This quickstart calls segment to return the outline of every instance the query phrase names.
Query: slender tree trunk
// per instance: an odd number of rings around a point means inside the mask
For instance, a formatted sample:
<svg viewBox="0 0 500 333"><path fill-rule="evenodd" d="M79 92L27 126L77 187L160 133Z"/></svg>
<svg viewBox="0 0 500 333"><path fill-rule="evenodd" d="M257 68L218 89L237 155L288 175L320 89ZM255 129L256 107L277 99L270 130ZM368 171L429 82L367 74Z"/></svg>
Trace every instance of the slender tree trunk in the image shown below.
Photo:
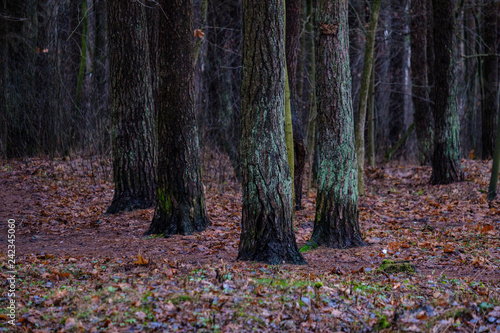
<svg viewBox="0 0 500 333"><path fill-rule="evenodd" d="M309 100L308 109L307 136L307 150L309 169L309 177L307 189L308 194L315 178L315 171L313 167L314 163L316 138L316 120L317 116L316 91L316 57L314 31L314 15L313 0L306 0L306 11L308 19L306 30L310 36L307 40L309 70L308 71L308 75L310 82Z"/></svg>
<svg viewBox="0 0 500 333"><path fill-rule="evenodd" d="M207 39L207 55L205 60L204 83L207 88L206 118L207 134L209 138L214 140L217 145L227 153L238 178L240 178L239 152L240 128L238 116L238 108L235 102L233 87L236 83L233 79L233 73L235 69L231 65L235 56L234 53L238 51L241 25L238 3L218 0L208 0L207 26L205 38Z"/></svg>
<svg viewBox="0 0 500 333"><path fill-rule="evenodd" d="M407 0L391 0L393 13L391 17L390 53L391 57L390 64L390 84L389 121L388 138L390 146L394 146L401 136L405 129L405 78L405 71L404 71L406 56L404 32L405 26L405 5Z"/></svg>
<svg viewBox="0 0 500 333"><path fill-rule="evenodd" d="M305 262L297 247L292 222L292 183L286 155L284 123L285 91L284 3L280 0L263 1L259 0L243 0L243 71L242 96L242 132L241 149L243 189L242 230L238 256L239 260L261 261L273 264L289 263L294 264L304 264Z"/></svg>
<svg viewBox="0 0 500 333"><path fill-rule="evenodd" d="M7 111L6 96L7 72L7 50L8 46L7 41L7 20L3 19L0 22L0 125L0 148L0 156L6 156L6 150L8 135ZM7 0L0 0L0 11L6 15L7 15Z"/></svg>
<svg viewBox="0 0 500 333"><path fill-rule="evenodd" d="M498 74L498 56L496 55L498 44L497 40L498 36L498 14L499 14L497 1L489 0L485 0L484 9L482 39L484 40L485 48L484 53L489 55L482 60L483 84L481 99L482 127L481 136L482 147L481 151L482 155L482 159L488 159L492 158L495 144L497 118L499 102L498 101L498 91L499 87Z"/></svg>
<svg viewBox="0 0 500 333"><path fill-rule="evenodd" d="M354 132L354 120L351 93L351 78L349 62L349 47L347 15L347 0L332 1L326 0L319 0L316 17L317 29L320 34L317 40L317 70L316 74L317 86L318 116L318 144L317 148L320 162L318 172L318 192L316 204L316 213L313 233L311 239L304 249L321 245L337 248L354 247L364 245L358 222L358 198L357 165ZM370 68L367 76L372 73Z"/></svg>
<svg viewBox="0 0 500 333"><path fill-rule="evenodd" d="M154 180L155 176L154 165L156 150L154 130L154 109L147 23L144 6L137 2L108 1L108 10L110 53L112 106L113 125L112 130L113 164L115 191L112 203L106 213L112 213L150 207L154 204L155 194L155 187Z"/></svg>
<svg viewBox="0 0 500 333"><path fill-rule="evenodd" d="M465 106L466 113L465 117L466 121L462 122L461 134L462 140L462 151L467 155L473 151L475 152L480 150L477 146L477 137L476 133L481 132L477 129L478 125L478 104L479 86L478 81L479 63L478 58L473 56L478 52L476 51L479 40L476 39L477 31L475 16L475 12L476 8L468 8L465 13L464 31L465 47L465 54L467 57L465 61L466 70L465 75L465 81L467 84L467 95L466 108Z"/></svg>
<svg viewBox="0 0 500 333"><path fill-rule="evenodd" d="M194 108L194 66L193 61L194 47L192 38L193 32L193 23L192 0L163 0L159 2L162 10L159 16L159 24L160 28L158 44L159 50L159 79L158 83L159 105L157 120L158 142L158 185L157 202L154 216L149 229L145 234L162 234L166 236L174 234L190 234L196 231L203 231L210 223L206 211L201 172L201 164L199 144Z"/></svg>
<svg viewBox="0 0 500 333"><path fill-rule="evenodd" d="M418 154L418 159L421 165L427 165L430 161L432 150L433 135L432 114L429 102L428 68L427 65L427 45L426 32L428 28L427 15L427 4L428 0L411 1L412 16L411 21L411 56L412 88L412 97L414 108L414 119L417 138Z"/></svg>
<svg viewBox="0 0 500 333"><path fill-rule="evenodd" d="M291 96L289 84L288 71L286 67L286 61L285 64L285 138L287 157L288 164L290 173L292 180L294 180L295 170L295 160L294 137L294 131L292 121ZM292 181L292 205L295 198L294 184Z"/></svg>
<svg viewBox="0 0 500 333"><path fill-rule="evenodd" d="M290 97L291 117L293 132L293 171L295 207L297 210L301 210L302 185L306 156L306 150L300 112L299 114L298 101L299 97L297 88L298 84L297 73L301 27L301 0L286 0L286 38L285 38L287 74L289 86Z"/></svg>
<svg viewBox="0 0 500 333"><path fill-rule="evenodd" d="M368 93L367 110L367 136L366 140L367 152L367 162L369 166L374 167L376 163L375 156L375 93L375 67L373 66L370 80L370 84Z"/></svg>
<svg viewBox="0 0 500 333"><path fill-rule="evenodd" d="M495 149L493 156L492 168L488 192L487 196L488 200L493 200L496 198L500 167L500 132L498 129L500 129L500 125L497 124L497 132L496 138ZM500 120L500 116L498 119Z"/></svg>
<svg viewBox="0 0 500 333"><path fill-rule="evenodd" d="M459 180L461 176L459 138L460 125L458 119L456 96L455 68L453 42L455 29L455 5L454 0L433 0L433 11L434 27L433 31L434 41L434 52L435 56L434 63L435 78L433 95L434 101L434 110L433 110L435 126L434 149L432 160L432 167L431 184L448 184Z"/></svg>
<svg viewBox="0 0 500 333"><path fill-rule="evenodd" d="M355 146L357 154L358 186L359 194L364 196L364 171L365 149L365 127L368 97L372 68L374 65L374 50L375 38L377 26L381 4L381 0L374 0L372 4L372 9L369 28L365 48L364 64L361 82L360 97L359 107L356 124L355 135L356 144Z"/></svg>

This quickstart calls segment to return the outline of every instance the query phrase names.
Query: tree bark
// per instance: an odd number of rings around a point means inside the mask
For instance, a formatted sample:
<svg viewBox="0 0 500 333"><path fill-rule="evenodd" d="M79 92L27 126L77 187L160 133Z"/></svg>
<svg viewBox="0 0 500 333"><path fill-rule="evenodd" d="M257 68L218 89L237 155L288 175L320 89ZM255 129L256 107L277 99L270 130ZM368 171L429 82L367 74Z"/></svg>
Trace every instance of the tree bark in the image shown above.
<svg viewBox="0 0 500 333"><path fill-rule="evenodd" d="M499 4L495 1L489 0L484 0L486 3L483 10L483 27L482 36L485 46L484 53L488 55L482 60L483 86L481 97L482 129L481 133L482 150L481 148L482 159L489 159L493 157L494 148L496 133L497 116L499 103L498 98L499 81L498 80L498 57L496 56L498 44L497 40L498 36L498 8Z"/></svg>
<svg viewBox="0 0 500 333"><path fill-rule="evenodd" d="M162 10L159 15L159 24L160 28L158 41L159 53L159 79L158 83L159 105L157 120L158 142L158 184L157 203L153 219L149 229L145 234L163 234L167 236L174 234L190 234L196 231L205 230L210 223L206 211L201 172L201 164L199 144L194 108L194 70L193 57L194 53L193 34L193 23L192 0L163 0L159 2Z"/></svg>
<svg viewBox="0 0 500 333"><path fill-rule="evenodd" d="M426 34L428 22L427 21L427 4L428 0L420 0L416 1L411 1L411 61L412 85L412 97L414 108L414 121L417 138L418 154L418 160L421 165L426 165L430 163L432 148L432 137L433 133L432 114L429 102L428 68L427 63L427 41Z"/></svg>
<svg viewBox="0 0 500 333"><path fill-rule="evenodd" d="M304 142L304 138L301 117L298 106L298 100L300 97L297 92L297 70L299 51L299 46L301 30L301 0L285 0L286 12L286 30L285 47L288 82L289 82L290 100L291 113L293 133L293 152L294 162L292 175L294 182L294 189L295 209L301 210L302 186L306 155L306 147Z"/></svg>
<svg viewBox="0 0 500 333"><path fill-rule="evenodd" d="M242 228L238 257L239 260L259 261L274 264L288 263L293 264L306 264L297 247L292 222L292 182L286 156L284 124L285 89L284 4L281 0L262 1L258 0L243 0L243 71L242 94L242 131L241 148L243 191Z"/></svg>
<svg viewBox="0 0 500 333"><path fill-rule="evenodd" d="M144 6L137 2L108 1L108 10L110 53L112 108L113 125L112 130L113 166L115 189L113 200L106 213L112 213L150 207L154 204L155 194L155 177L154 164L156 152L156 147L154 131L154 109L147 23Z"/></svg>
<svg viewBox="0 0 500 333"><path fill-rule="evenodd" d="M457 110L456 97L455 67L453 46L455 27L455 7L454 0L433 0L433 12L434 26L433 30L434 44L434 68L435 78L434 87L432 95L434 99L434 109L433 109L435 128L434 145L434 150L432 160L432 167L431 184L446 184L458 181L461 177L460 162L459 133L460 129Z"/></svg>
<svg viewBox="0 0 500 333"><path fill-rule="evenodd" d="M320 34L317 40L317 49L316 58L317 70L316 74L318 110L318 142L317 149L319 156L318 183L318 190L314 228L312 236L307 246L314 247L321 245L336 248L354 247L364 245L358 222L358 178L354 131L354 120L351 93L351 78L349 62L349 47L347 15L347 0L334 1L319 0L316 18L317 30ZM368 77L372 74L369 68Z"/></svg>
<svg viewBox="0 0 500 333"><path fill-rule="evenodd" d="M374 50L375 38L379 15L381 4L381 0L374 0L372 4L372 10L370 19L370 23L365 46L364 63L361 82L359 109L357 115L357 119L355 133L355 147L357 155L357 166L358 174L357 179L358 183L357 190L361 196L364 194L364 171L365 149L365 128L368 98L369 92L370 80L372 73L372 68L374 65Z"/></svg>

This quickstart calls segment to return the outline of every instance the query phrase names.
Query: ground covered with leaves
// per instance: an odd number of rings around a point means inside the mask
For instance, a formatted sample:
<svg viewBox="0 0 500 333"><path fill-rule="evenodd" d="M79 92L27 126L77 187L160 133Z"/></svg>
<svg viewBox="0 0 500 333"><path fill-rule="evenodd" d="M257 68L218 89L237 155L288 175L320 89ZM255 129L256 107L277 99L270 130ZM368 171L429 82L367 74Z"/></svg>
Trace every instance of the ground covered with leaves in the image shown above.
<svg viewBox="0 0 500 333"><path fill-rule="evenodd" d="M241 196L224 159L209 159L204 168L207 209L213 225L206 231L192 236L144 237L152 217L153 209L141 210L113 215L103 215L113 195L109 160L61 160L27 159L0 161L0 215L3 220L16 219L16 318L14 328L8 321L8 249L7 227L2 228L0 238L2 269L0 304L0 330L44 332L87 331L93 332L172 331L240 332L257 331L366 332L373 331L446 332L500 332L500 201L487 202L485 195L491 162L463 161L464 182L444 186L429 186L430 168L415 166L396 166L367 170L367 195L360 199L360 226L368 246L352 249L332 249L320 248L304 253L308 266L278 266L236 261L241 219ZM303 201L304 209L296 213L296 235L299 246L304 245L312 232L316 195L311 191Z"/></svg>

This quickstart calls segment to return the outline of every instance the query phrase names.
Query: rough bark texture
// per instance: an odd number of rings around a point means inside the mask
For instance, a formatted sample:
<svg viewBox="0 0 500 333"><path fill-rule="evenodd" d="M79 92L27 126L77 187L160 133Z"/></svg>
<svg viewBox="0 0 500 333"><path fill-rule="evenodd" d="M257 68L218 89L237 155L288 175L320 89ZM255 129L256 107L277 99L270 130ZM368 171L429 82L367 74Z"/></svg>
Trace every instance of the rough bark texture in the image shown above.
<svg viewBox="0 0 500 333"><path fill-rule="evenodd" d="M238 259L265 262L273 264L289 263L294 264L304 264L305 262L297 247L292 224L292 184L286 156L284 121L285 86L284 3L280 0L263 1L259 0L243 0L243 72L242 95L242 130L241 149L243 189L242 230L239 248Z"/></svg>
<svg viewBox="0 0 500 333"><path fill-rule="evenodd" d="M489 55L483 59L482 68L483 86L481 100L482 126L481 136L482 142L482 147L481 151L483 159L489 159L493 156L496 133L497 116L499 103L498 100L498 59L497 54L498 23L498 8L499 4L495 1L489 0L485 0L486 4L483 10L484 15L483 19L484 21L483 26L482 37L484 41L485 47L484 53Z"/></svg>
<svg viewBox="0 0 500 333"><path fill-rule="evenodd" d="M160 28L158 41L159 53L159 78L158 82L159 106L157 120L158 142L158 184L157 203L153 219L150 227L146 234L162 234L166 236L174 234L189 234L196 231L202 231L210 224L206 211L201 172L201 166L199 145L194 108L194 80L192 26L193 28L192 0L163 0L159 1L162 11L159 16L159 24Z"/></svg>
<svg viewBox="0 0 500 333"><path fill-rule="evenodd" d="M309 246L323 245L328 247L341 248L365 245L361 235L358 222L358 199L357 164L354 135L354 124L351 93L351 81L349 61L349 51L347 12L347 0L334 1L322 0L318 2L316 21L318 34L316 59L317 69L316 73L318 110L318 136L317 149L319 157L318 180L318 191L314 229Z"/></svg>
<svg viewBox="0 0 500 333"><path fill-rule="evenodd" d="M112 130L113 164L115 191L111 205L106 213L114 213L152 207L155 199L154 164L156 152L154 129L154 104L153 100L147 23L144 7L137 2L108 1L108 10L110 50L112 109L113 124Z"/></svg>
<svg viewBox="0 0 500 333"><path fill-rule="evenodd" d="M433 0L433 11L434 27L433 31L434 41L434 61L435 83L432 95L434 99L434 110L433 110L435 126L434 149L432 160L432 168L431 183L436 184L448 184L459 180L461 176L460 163L459 132L460 129L457 110L456 95L455 72L455 65L453 57L453 45L455 22L454 11L455 7L454 0Z"/></svg>
<svg viewBox="0 0 500 333"><path fill-rule="evenodd" d="M433 120L429 100L428 69L427 62L427 9L427 4L428 0L420 0L418 1L411 1L411 60L412 86L412 97L414 108L414 118L418 149L418 160L421 165L426 165L430 163L432 148Z"/></svg>
<svg viewBox="0 0 500 333"><path fill-rule="evenodd" d="M306 147L304 142L304 138L301 117L299 113L298 102L299 96L297 92L297 70L299 51L299 46L301 30L301 0L286 0L286 38L285 47L288 80L289 80L290 99L292 118L294 157L294 170L293 175L294 179L295 209L301 210L302 186L306 155Z"/></svg>

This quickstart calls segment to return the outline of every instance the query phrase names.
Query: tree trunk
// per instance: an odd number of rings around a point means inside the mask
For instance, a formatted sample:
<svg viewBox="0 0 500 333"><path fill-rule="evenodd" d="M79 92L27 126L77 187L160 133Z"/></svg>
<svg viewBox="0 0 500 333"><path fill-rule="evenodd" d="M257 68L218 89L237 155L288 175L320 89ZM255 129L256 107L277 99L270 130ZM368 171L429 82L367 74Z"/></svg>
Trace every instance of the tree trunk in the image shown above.
<svg viewBox="0 0 500 333"><path fill-rule="evenodd" d="M357 118L355 134L355 147L357 155L357 166L358 174L357 178L358 184L357 189L360 195L364 195L364 171L365 149L365 128L367 108L367 104L369 92L370 80L372 73L372 68L374 65L374 50L375 38L377 26L381 4L381 0L374 0L372 4L372 9L369 28L367 36L367 41L365 47L364 63L361 82L360 95L359 109L357 114Z"/></svg>
<svg viewBox="0 0 500 333"><path fill-rule="evenodd" d="M393 12L391 18L390 47L390 53L391 57L390 64L390 87L389 118L388 141L392 147L397 142L404 131L405 127L405 73L404 69L406 60L405 39L405 4L407 0L391 0Z"/></svg>
<svg viewBox="0 0 500 333"><path fill-rule="evenodd" d="M349 48L347 15L347 0L332 1L326 0L319 0L316 18L317 30L320 34L317 40L317 53L316 58L317 70L316 74L318 110L318 144L317 149L319 156L318 183L318 190L314 228L312 236L307 246L314 247L321 245L336 248L354 247L364 245L358 222L358 178L354 131L354 124L351 93L351 78L349 62ZM368 75L372 74L370 68Z"/></svg>
<svg viewBox="0 0 500 333"><path fill-rule="evenodd" d="M257 0L243 0L243 71L242 94L242 129L241 150L243 190L242 229L238 256L239 260L259 261L274 264L288 263L293 264L306 264L297 247L292 222L292 186L289 168L286 158L285 134L284 129L285 88L284 3L280 0L261 1Z"/></svg>
<svg viewBox="0 0 500 333"><path fill-rule="evenodd" d="M434 149L432 160L432 167L431 184L448 184L459 180L461 176L459 138L459 132L460 130L458 118L456 99L455 67L453 46L455 22L454 12L455 8L454 0L433 0L433 11L434 27L433 31L434 41L434 52L435 56L434 63L435 83L432 95L434 99L434 110L433 110L435 126Z"/></svg>
<svg viewBox="0 0 500 333"><path fill-rule="evenodd" d="M432 136L433 132L432 119L432 113L430 108L429 99L428 71L427 62L427 40L426 36L427 26L427 0L420 0L416 1L411 1L411 11L412 15L411 22L411 61L412 83L412 97L414 108L414 118L418 149L418 160L421 165L426 165L430 163L432 148Z"/></svg>
<svg viewBox="0 0 500 333"><path fill-rule="evenodd" d="M468 155L473 151L478 152L478 142L476 133L482 132L478 128L479 106L478 100L480 83L478 85L479 59L473 55L479 53L477 50L480 40L476 39L477 35L476 18L476 8L468 8L465 12L464 32L465 46L465 54L467 57L465 60L466 71L465 69L465 81L467 85L467 97L465 109L466 110L465 121L462 122L461 133L462 138L461 145L463 154Z"/></svg>
<svg viewBox="0 0 500 333"><path fill-rule="evenodd" d="M239 53L240 25L239 5L235 2L216 0L209 0L207 18L208 23L205 37L207 41L204 78L207 89L206 117L205 121L208 129L207 134L209 138L214 140L217 146L226 152L239 179L240 176L239 155L240 126L238 115L239 108L235 104L235 99L233 87L236 83L233 79L235 69L232 65L235 53Z"/></svg>
<svg viewBox="0 0 500 333"><path fill-rule="evenodd" d="M483 86L481 90L482 135L481 139L482 145L481 154L482 152L482 159L490 159L493 155L496 133L497 116L499 103L498 100L498 91L499 87L498 74L497 40L498 34L498 2L490 0L484 0L486 3L484 9L482 37L485 45L484 53L488 55L482 60Z"/></svg>
<svg viewBox="0 0 500 333"><path fill-rule="evenodd" d="M306 147L304 142L304 138L300 112L298 106L298 100L300 97L297 92L297 70L299 51L299 46L301 30L301 0L285 0L286 10L286 38L285 38L287 74L288 78L290 95L290 102L293 133L293 152L294 162L292 175L294 182L294 187L295 209L301 210L302 185L306 156Z"/></svg>
<svg viewBox="0 0 500 333"><path fill-rule="evenodd" d="M108 1L108 10L112 99L112 109L113 125L112 130L113 164L115 191L112 203L106 213L113 213L151 207L154 203L155 193L154 176L154 165L156 150L153 116L154 110L147 24L144 6L137 2Z"/></svg>
<svg viewBox="0 0 500 333"><path fill-rule="evenodd" d="M495 148L492 164L491 174L488 192L487 197L488 200L495 200L497 193L497 188L499 176L500 164L500 133L498 123L497 126L497 130Z"/></svg>
<svg viewBox="0 0 500 333"><path fill-rule="evenodd" d="M375 100L374 96L375 88L375 69L373 65L370 81L370 84L368 93L367 110L367 119L366 117L367 124L367 128L366 133L367 137L365 141L366 147L367 163L370 167L374 168L376 164L375 151Z"/></svg>
<svg viewBox="0 0 500 333"><path fill-rule="evenodd" d="M7 157L6 150L8 135L7 110L6 98L7 72L7 50L8 46L7 41L7 20L3 19L0 22L0 125L0 148L0 156ZM0 11L7 15L7 0L0 0Z"/></svg>
<svg viewBox="0 0 500 333"><path fill-rule="evenodd" d="M306 150L309 167L309 178L307 186L307 194L308 194L316 177L315 171L313 167L314 163L316 138L316 124L317 114L316 91L315 93L316 85L316 57L314 31L314 15L313 0L306 0L306 12L308 20L306 27L306 31L309 36L306 44L308 49L307 58L309 64L308 73L310 84L308 110L307 135L307 150Z"/></svg>
<svg viewBox="0 0 500 333"><path fill-rule="evenodd" d="M163 0L159 2L162 9L159 15L159 24L160 28L158 44L159 50L159 79L158 83L159 105L157 120L158 142L158 185L157 202L154 216L149 229L145 234L162 234L166 236L174 234L190 234L196 231L203 231L210 223L206 211L201 172L201 165L199 143L194 110L194 73L193 56L194 52L193 37L193 24L192 1L188 0Z"/></svg>

